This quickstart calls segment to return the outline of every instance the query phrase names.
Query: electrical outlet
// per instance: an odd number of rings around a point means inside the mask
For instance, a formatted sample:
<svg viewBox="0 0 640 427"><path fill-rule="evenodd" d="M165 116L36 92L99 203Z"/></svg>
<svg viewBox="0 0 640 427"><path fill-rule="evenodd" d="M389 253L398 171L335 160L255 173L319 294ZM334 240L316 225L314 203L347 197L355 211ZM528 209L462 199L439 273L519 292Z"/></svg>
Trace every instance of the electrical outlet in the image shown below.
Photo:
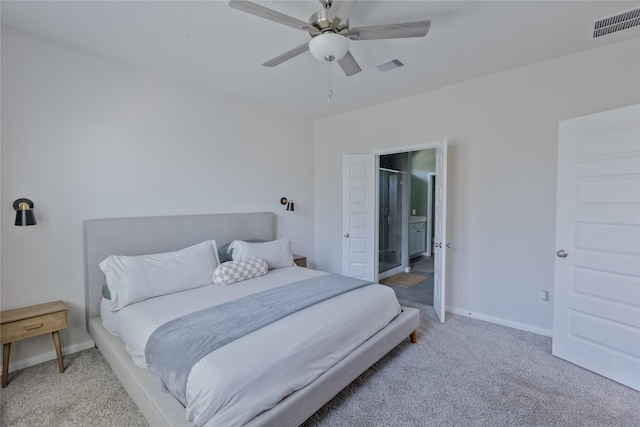
<svg viewBox="0 0 640 427"><path fill-rule="evenodd" d="M540 290L539 293L539 302L542 304L548 304L549 302L549 292L546 290Z"/></svg>

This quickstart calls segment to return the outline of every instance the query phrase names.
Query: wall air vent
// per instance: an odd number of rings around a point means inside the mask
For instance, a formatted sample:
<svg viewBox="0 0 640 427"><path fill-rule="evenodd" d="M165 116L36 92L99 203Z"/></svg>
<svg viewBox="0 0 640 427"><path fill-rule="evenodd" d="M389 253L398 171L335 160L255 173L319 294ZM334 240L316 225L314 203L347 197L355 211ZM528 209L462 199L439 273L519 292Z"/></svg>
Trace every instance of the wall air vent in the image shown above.
<svg viewBox="0 0 640 427"><path fill-rule="evenodd" d="M406 62L405 64L400 58L397 58L390 60L380 64L376 65L376 68L383 72L387 72L390 71L406 66Z"/></svg>
<svg viewBox="0 0 640 427"><path fill-rule="evenodd" d="M592 21L591 31L593 39L609 34L635 27L640 25L640 7L638 7Z"/></svg>

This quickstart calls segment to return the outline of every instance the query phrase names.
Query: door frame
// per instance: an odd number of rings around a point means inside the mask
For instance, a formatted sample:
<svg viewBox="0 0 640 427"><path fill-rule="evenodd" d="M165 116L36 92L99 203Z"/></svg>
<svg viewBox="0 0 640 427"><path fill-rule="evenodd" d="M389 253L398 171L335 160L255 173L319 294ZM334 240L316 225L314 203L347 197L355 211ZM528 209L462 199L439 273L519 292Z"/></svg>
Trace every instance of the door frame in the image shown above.
<svg viewBox="0 0 640 427"><path fill-rule="evenodd" d="M403 153L408 152L442 148L447 149L448 141L444 138L438 141L372 151L375 156L375 167L380 168L380 155ZM436 301L435 294L437 289L434 289L434 309L441 322L445 322L445 303L446 275L447 263L443 260L440 275L434 272L434 276L439 276L441 281L440 293L440 304L435 308ZM374 220L376 224L379 223L379 190L378 174L376 174L376 179L374 192L375 194L374 210L375 216ZM407 214L405 219L407 222L405 229L407 236L406 242L407 260L407 267L409 267L408 247L409 219ZM374 277L376 282L380 281L378 272L380 268L378 262L378 257L375 257L374 264L375 271ZM446 252L448 245L446 242L442 242L440 255L442 260L446 259ZM377 227L374 231L374 240L375 248L379 249L378 232ZM443 231L446 240L446 215L443 222L444 229ZM446 211L446 193L444 199L445 213ZM410 211L407 205L407 213ZM431 256L434 256L433 251ZM446 175L444 178L446 182ZM446 171L446 165L444 170Z"/></svg>
<svg viewBox="0 0 640 427"><path fill-rule="evenodd" d="M398 147L377 150L371 151L375 156L375 168L379 170L380 164L380 156L383 155L396 154L431 149L435 149L442 144L447 142L446 138L438 141ZM379 178L376 173L375 190L374 189L375 197L375 216L374 220L376 224L379 223ZM403 236L403 241L406 242L408 252L408 217L403 220L403 233L407 233L406 240ZM376 282L379 282L379 260L377 256L374 262L374 267L375 271L374 276ZM374 239L374 244L377 251L379 248L379 232L376 227ZM406 265L402 265L408 269L410 260L407 253ZM409 212L409 206L406 206L407 209L405 213ZM406 203L408 204L408 197L406 197ZM407 181L411 178L407 177ZM404 225L405 219L407 223Z"/></svg>
<svg viewBox="0 0 640 427"><path fill-rule="evenodd" d="M448 246L446 212L447 151L448 143L447 138L433 142L376 150L368 153L343 155L343 237L351 241L353 237L350 232L352 227L349 221L347 205L351 205L348 201L347 196L350 180L346 180L350 173L346 170L350 160L363 163L365 169L372 168L371 174L359 171L355 179L361 183L358 188L371 196L362 195L355 200L358 205L367 204L360 208L361 217L359 222L358 231L365 233L360 236L361 241L359 248L358 256L354 262L360 267L359 274L354 276L350 272L350 266L353 259L348 244L343 242L343 275L358 277L375 282L379 282L379 258L376 254L379 249L379 187L379 179L380 155L418 151L432 149L436 150L436 164L438 160L438 152L441 157L441 168L436 165L436 171L441 170L443 180L440 185L441 189L439 196L443 207L440 222L441 234L437 254L440 258L439 266L434 271L434 286L439 283L438 288L434 288L434 309L440 321L445 322L446 269L447 271L446 253ZM406 235L405 241L408 252L409 210L406 209L403 230ZM367 242L373 240L373 245ZM363 248L363 244L369 249Z"/></svg>

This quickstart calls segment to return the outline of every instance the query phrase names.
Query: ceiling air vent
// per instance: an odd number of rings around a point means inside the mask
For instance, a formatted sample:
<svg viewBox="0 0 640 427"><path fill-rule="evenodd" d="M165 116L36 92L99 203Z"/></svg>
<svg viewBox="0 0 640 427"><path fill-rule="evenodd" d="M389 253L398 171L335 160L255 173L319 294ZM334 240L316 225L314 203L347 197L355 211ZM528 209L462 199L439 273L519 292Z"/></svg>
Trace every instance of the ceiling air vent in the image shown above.
<svg viewBox="0 0 640 427"><path fill-rule="evenodd" d="M406 66L406 65L400 58L396 58L389 61L376 65L376 68L383 72L387 72L396 69Z"/></svg>
<svg viewBox="0 0 640 427"><path fill-rule="evenodd" d="M640 25L640 7L638 7L592 21L592 38L597 38L609 34L635 27Z"/></svg>

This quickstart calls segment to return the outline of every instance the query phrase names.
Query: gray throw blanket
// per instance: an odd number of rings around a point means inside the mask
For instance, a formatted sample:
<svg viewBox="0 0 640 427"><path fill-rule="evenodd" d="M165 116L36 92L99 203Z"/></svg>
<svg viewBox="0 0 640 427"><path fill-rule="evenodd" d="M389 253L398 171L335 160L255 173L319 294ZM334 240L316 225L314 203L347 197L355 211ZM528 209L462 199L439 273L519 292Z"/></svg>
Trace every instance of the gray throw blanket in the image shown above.
<svg viewBox="0 0 640 427"><path fill-rule="evenodd" d="M230 342L295 312L335 296L370 284L370 282L339 275L329 274L270 289L192 313L165 323L153 332L144 348L147 365L162 385L186 406L186 384L191 369L201 358Z"/></svg>

